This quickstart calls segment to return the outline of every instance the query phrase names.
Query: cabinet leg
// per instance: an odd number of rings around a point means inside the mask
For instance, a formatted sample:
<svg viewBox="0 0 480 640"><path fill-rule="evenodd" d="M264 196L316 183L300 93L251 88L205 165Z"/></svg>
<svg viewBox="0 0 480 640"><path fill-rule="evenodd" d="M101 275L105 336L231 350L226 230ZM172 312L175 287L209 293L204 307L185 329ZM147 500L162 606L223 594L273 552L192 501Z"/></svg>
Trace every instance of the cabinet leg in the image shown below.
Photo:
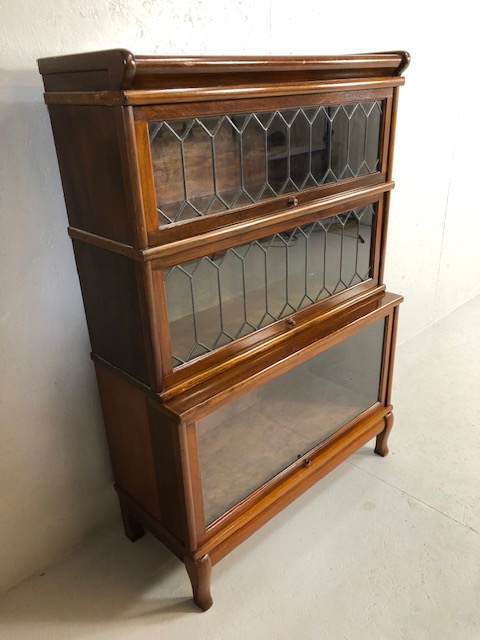
<svg viewBox="0 0 480 640"><path fill-rule="evenodd" d="M211 575L212 565L210 557L208 554L196 561L187 555L184 559L185 566L191 582L193 593L193 598L196 605L201 609L205 611L211 607L213 603L210 591Z"/></svg>
<svg viewBox="0 0 480 640"><path fill-rule="evenodd" d="M133 542L134 542L143 536L145 531L142 525L130 514L126 505L122 499L120 499L120 504L121 512L125 533L128 538Z"/></svg>
<svg viewBox="0 0 480 640"><path fill-rule="evenodd" d="M393 413L389 412L384 418L385 424L384 430L378 434L376 440L375 453L383 457L389 453L388 444L388 438L391 431L393 425L394 419Z"/></svg>

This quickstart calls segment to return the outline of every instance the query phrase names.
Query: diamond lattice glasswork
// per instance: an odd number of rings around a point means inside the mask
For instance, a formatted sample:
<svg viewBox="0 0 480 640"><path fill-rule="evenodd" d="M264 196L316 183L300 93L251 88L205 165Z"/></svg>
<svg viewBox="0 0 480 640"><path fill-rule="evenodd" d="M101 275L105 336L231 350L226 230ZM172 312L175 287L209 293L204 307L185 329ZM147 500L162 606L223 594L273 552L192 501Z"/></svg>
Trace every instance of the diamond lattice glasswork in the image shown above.
<svg viewBox="0 0 480 640"><path fill-rule="evenodd" d="M149 122L149 131L159 224L163 225L226 210L328 183L375 172L379 164L379 148L383 101L305 108L167 121Z"/></svg>
<svg viewBox="0 0 480 640"><path fill-rule="evenodd" d="M365 280L371 277L371 244L375 215L374 205L368 205L217 253L171 267L164 272L174 367L200 356L316 302Z"/></svg>

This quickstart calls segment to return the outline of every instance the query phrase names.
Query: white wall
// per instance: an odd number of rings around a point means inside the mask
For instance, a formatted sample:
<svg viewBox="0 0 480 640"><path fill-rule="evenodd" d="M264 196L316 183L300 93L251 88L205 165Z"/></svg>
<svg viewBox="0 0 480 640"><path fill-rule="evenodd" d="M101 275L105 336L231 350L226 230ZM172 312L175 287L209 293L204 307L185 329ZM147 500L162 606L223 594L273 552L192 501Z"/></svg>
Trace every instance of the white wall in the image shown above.
<svg viewBox="0 0 480 640"><path fill-rule="evenodd" d="M35 61L37 57L121 46L139 53L176 54L328 54L408 48L413 58L401 95L394 177L398 185L393 195L386 280L391 290L405 294L399 339L404 340L479 292L480 214L474 190L478 177L477 151L480 141L474 43L476 36L471 2L460 0L443 12L439 3L407 0L400 5L383 1L324 3L308 0L228 0L224 3L214 0L3 0L0 29L0 203L0 592L60 558L117 515L94 378L82 304L70 244L66 232L67 220L47 113Z"/></svg>

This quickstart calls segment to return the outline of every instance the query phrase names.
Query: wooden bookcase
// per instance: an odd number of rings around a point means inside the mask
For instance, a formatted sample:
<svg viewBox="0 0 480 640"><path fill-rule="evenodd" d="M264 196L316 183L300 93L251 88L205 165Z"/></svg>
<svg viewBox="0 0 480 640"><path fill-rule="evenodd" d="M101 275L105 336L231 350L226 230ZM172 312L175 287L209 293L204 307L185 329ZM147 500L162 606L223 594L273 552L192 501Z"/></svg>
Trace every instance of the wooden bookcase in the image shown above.
<svg viewBox="0 0 480 640"><path fill-rule="evenodd" d="M358 448L376 436L375 453L386 456L388 435L392 425L391 390L395 339L400 296L385 292L383 277L398 91L410 56L404 52L328 57L216 57L190 58L135 56L124 49L43 59L38 61L52 124L108 438L115 481L127 536L135 541L147 528L185 563L198 607L209 608L211 567L249 535Z"/></svg>

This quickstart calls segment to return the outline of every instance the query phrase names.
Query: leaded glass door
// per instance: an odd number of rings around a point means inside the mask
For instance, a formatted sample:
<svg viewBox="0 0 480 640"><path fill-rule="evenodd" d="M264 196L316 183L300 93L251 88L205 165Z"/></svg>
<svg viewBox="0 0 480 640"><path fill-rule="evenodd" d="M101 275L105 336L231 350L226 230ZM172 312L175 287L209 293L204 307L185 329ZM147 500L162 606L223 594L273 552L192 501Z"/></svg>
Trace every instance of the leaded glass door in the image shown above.
<svg viewBox="0 0 480 640"><path fill-rule="evenodd" d="M369 204L267 236L186 262L182 262L165 270L164 274L173 363L173 367L183 364L336 294L372 278L372 242L377 214L377 204Z"/></svg>
<svg viewBox="0 0 480 640"><path fill-rule="evenodd" d="M232 114L210 117L198 117L181 120L162 120L149 122L149 133L159 226L185 221L255 203L268 199L379 171L381 131L384 103L383 99L345 104Z"/></svg>

